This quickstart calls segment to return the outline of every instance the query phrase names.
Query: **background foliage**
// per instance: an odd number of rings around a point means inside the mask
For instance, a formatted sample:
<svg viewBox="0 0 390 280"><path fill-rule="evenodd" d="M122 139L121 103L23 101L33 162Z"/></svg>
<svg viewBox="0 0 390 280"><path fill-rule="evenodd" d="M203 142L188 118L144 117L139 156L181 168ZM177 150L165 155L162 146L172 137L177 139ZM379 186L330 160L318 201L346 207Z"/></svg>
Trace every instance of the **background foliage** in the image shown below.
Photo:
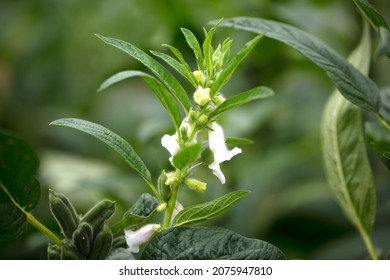
<svg viewBox="0 0 390 280"><path fill-rule="evenodd" d="M328 1L314 0L292 1L249 0L241 1L193 1L154 1L124 0L112 2L104 0L88 1L54 1L42 0L4 1L0 2L0 94L0 128L15 132L23 138L37 151L40 162L38 177L42 186L42 194L35 215L47 225L57 230L48 210L47 201L49 188L68 194L81 214L102 198L117 200L118 216L145 191L146 186L138 177L116 154L91 137L69 130L47 126L54 119L69 117L83 118L104 125L130 142L140 155L155 179L162 168L169 169L168 154L160 144L161 135L172 132L169 117L142 79L132 79L101 93L95 92L102 81L116 72L133 69L145 70L141 64L122 53L105 45L92 34L96 33L125 40L144 50L167 51L160 45L164 43L176 46L189 58L191 54L180 31L180 26L191 30L203 39L202 27L210 20L224 17L249 16L275 19L292 24L317 36L346 57L358 42L361 30L360 16L352 1ZM346 219L334 200L323 174L319 135L319 126L322 110L333 88L332 84L323 72L297 52L273 40L263 39L238 69L231 81L222 89L226 96L260 85L271 87L276 93L272 98L234 110L224 118L227 136L247 137L254 140L254 144L244 146L242 155L224 166L225 175L231 178L224 187L208 172L198 175L210 182L206 195L210 200L227 192L239 189L250 189L252 193L215 222L242 235L262 239L275 244L290 258L320 259L365 258L366 252L359 235ZM378 212L373 234L374 244L387 249L390 229L390 200L389 175L374 153L370 157L378 193ZM18 241L0 245L0 259L35 259L46 258L47 238L31 227ZM369 76L381 87L389 86L388 74L390 66L387 59L375 59ZM233 39L233 52L254 35L220 27L215 34L216 41L230 35ZM371 3L390 21L390 2L375 0ZM201 196L189 191L180 198L184 205L200 202Z"/></svg>

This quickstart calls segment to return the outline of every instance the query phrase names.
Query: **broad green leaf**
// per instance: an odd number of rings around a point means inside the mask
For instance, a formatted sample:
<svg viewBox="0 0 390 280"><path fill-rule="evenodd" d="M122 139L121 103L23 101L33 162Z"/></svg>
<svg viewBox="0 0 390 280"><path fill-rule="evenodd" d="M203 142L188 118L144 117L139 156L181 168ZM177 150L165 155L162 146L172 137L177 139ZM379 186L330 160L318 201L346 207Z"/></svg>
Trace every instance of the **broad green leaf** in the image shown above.
<svg viewBox="0 0 390 280"><path fill-rule="evenodd" d="M203 69L203 56L201 48L199 43L197 39L193 33L189 30L185 28L181 28L181 30L184 35L189 46L194 52L199 70Z"/></svg>
<svg viewBox="0 0 390 280"><path fill-rule="evenodd" d="M379 90L373 81L361 73L347 61L321 41L313 36L292 26L278 22L259 18L250 18L243 17L239 18L233 18L224 20L220 25L227 27L232 27L237 29L249 31L260 34L265 33L265 36L278 40L296 49L311 60L326 72L337 88L343 96L356 105L366 110L371 111L378 112L381 105Z"/></svg>
<svg viewBox="0 0 390 280"><path fill-rule="evenodd" d="M370 122L366 123L365 127L367 143L382 159L386 167L390 170L390 131L385 128L384 126L377 123Z"/></svg>
<svg viewBox="0 0 390 280"><path fill-rule="evenodd" d="M179 226L192 224L199 223L203 221L208 220L220 214L225 211L240 200L250 192L243 190L239 190L237 191L231 192L221 197L211 201L204 203L188 207L178 213L175 217L172 223L173 226Z"/></svg>
<svg viewBox="0 0 390 280"><path fill-rule="evenodd" d="M181 169L183 168L197 159L201 153L202 145L201 143L195 143L197 144L192 144L184 147L179 150L173 157L173 164L176 168Z"/></svg>
<svg viewBox="0 0 390 280"><path fill-rule="evenodd" d="M191 106L191 102L184 89L171 73L153 58L138 48L131 44L118 39L110 38L99 35L95 35L103 41L108 44L113 46L125 52L131 56L136 59L150 69L161 81L170 91L177 99L180 103L185 111L188 112Z"/></svg>
<svg viewBox="0 0 390 280"><path fill-rule="evenodd" d="M39 161L35 152L22 140L15 136L0 132L0 223L0 243L18 238L23 233L27 226L27 216L19 209L23 207L26 212L31 212L36 206L40 198L40 184L34 176L39 165Z"/></svg>
<svg viewBox="0 0 390 280"><path fill-rule="evenodd" d="M128 70L130 71L123 71L116 74L112 76L103 82L97 91L102 91L115 84L126 79L134 77L140 77L144 79L144 80L149 86L155 94L161 103L170 115L173 121L176 128L180 127L181 119L180 114L180 110L172 96L166 89L162 83L152 76L140 71Z"/></svg>
<svg viewBox="0 0 390 280"><path fill-rule="evenodd" d="M225 228L200 226L184 226L182 227L175 227L161 232L156 235L147 246L142 254L141 259L148 260L282 260L286 259L285 255L276 247L264 241L260 240L247 238Z"/></svg>
<svg viewBox="0 0 390 280"><path fill-rule="evenodd" d="M214 110L209 116L210 119L214 118L225 111L245 104L252 101L272 96L274 94L272 90L270 88L264 87L257 87L250 90L233 96L227 99Z"/></svg>
<svg viewBox="0 0 390 280"><path fill-rule="evenodd" d="M123 231L124 229L128 229L135 230L141 227L147 223L153 218L155 213L156 213L156 209L159 204L157 199L153 196L147 193L144 193L129 210L125 212L121 220L112 226L112 230L114 234Z"/></svg>
<svg viewBox="0 0 390 280"><path fill-rule="evenodd" d="M364 139L361 115L361 111L342 96L336 91L332 95L327 104L323 113L321 128L321 137L326 176L329 184L333 191L341 208L349 219L358 229L363 236L369 235L372 230L375 218L376 210L376 196L372 173L366 151ZM350 57L350 62L364 73L368 72L370 61L370 42L368 28L365 28L365 32L359 45Z"/></svg>
<svg viewBox="0 0 390 280"><path fill-rule="evenodd" d="M121 137L116 134L108 129L98 124L81 119L69 118L64 119L60 119L52 122L50 125L63 126L73 128L82 131L95 137L105 143L115 151L136 171L149 183L151 183L151 176L149 171L143 162L133 149L130 144Z"/></svg>
<svg viewBox="0 0 390 280"><path fill-rule="evenodd" d="M245 44L241 49L230 61L219 75L212 85L210 91L210 95L212 99L218 92L223 85L228 81L235 70L241 62L247 55L257 44L261 39L262 39L263 35L258 35L253 39Z"/></svg>

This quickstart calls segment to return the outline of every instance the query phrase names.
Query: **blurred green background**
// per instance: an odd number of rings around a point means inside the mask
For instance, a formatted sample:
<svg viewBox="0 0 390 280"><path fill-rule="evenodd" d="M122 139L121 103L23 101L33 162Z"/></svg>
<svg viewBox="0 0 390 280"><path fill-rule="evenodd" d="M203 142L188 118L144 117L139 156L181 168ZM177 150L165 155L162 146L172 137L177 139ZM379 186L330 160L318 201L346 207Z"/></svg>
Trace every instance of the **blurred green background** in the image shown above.
<svg viewBox="0 0 390 280"><path fill-rule="evenodd" d="M143 66L125 54L101 42L94 33L129 41L144 50L167 51L161 45L165 43L176 46L194 66L194 59L180 31L180 27L189 28L203 41L202 27L209 28L207 22L214 19L242 16L260 17L278 20L294 25L318 37L346 57L359 40L361 21L360 16L352 1L322 0L280 1L262 0L186 0L182 1L122 0L113 1L101 0L88 1L24 0L12 1L0 0L0 127L14 132L26 140L37 152L41 162L38 176L42 185L42 198L34 214L49 227L58 232L47 206L48 188L67 194L81 214L104 197L118 201L117 218L148 188L129 167L111 150L95 139L71 129L47 126L54 119L69 117L83 118L104 125L128 140L143 159L156 180L162 169L169 170L168 153L160 144L161 135L172 132L173 126L168 115L149 89L141 79L128 80L102 93L95 92L101 82L114 73L124 70L146 70ZM201 195L186 190L179 199L186 205L214 198L233 189L250 189L252 193L225 214L212 222L216 225L226 227L246 236L266 240L279 247L291 259L360 259L368 257L358 234L346 219L333 198L323 175L319 135L319 124L323 107L333 87L330 81L322 71L297 52L273 40L264 39L241 65L223 92L227 97L261 84L273 88L276 96L230 111L223 118L227 136L252 138L255 144L243 146L243 153L222 166L228 182L222 186L207 168L198 168L198 177L209 182L207 192ZM390 249L390 200L389 175L375 155L370 153L378 194L378 212L373 238L375 246L384 250ZM22 237L9 244L1 244L0 259L45 259L48 239L30 226ZM389 86L389 60L381 58L374 61L370 76L382 87ZM215 34L215 42L221 41L227 36L234 38L233 51L237 51L253 34L221 28ZM390 1L372 0L373 5L390 21Z"/></svg>

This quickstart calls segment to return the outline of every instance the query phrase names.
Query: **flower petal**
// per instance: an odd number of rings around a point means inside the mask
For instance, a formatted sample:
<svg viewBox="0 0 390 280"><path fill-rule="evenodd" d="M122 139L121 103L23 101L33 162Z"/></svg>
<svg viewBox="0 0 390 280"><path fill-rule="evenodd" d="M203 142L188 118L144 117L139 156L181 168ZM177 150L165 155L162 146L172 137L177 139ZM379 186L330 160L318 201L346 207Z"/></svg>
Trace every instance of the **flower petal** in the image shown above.
<svg viewBox="0 0 390 280"><path fill-rule="evenodd" d="M222 127L215 122L210 124L210 129L208 134L209 138L209 147L213 154L214 158L214 162L208 166L213 170L213 174L217 176L223 185L225 182L225 178L220 168L219 164L225 161L229 160L234 156L242 152L242 150L236 147L232 150L228 150L226 146L225 141L224 133Z"/></svg>
<svg viewBox="0 0 390 280"><path fill-rule="evenodd" d="M161 226L158 224L148 224L135 231L130 230L126 229L124 230L127 244L129 247L130 252L135 253L139 252L139 246L148 241L153 235L156 231L156 228L158 228Z"/></svg>

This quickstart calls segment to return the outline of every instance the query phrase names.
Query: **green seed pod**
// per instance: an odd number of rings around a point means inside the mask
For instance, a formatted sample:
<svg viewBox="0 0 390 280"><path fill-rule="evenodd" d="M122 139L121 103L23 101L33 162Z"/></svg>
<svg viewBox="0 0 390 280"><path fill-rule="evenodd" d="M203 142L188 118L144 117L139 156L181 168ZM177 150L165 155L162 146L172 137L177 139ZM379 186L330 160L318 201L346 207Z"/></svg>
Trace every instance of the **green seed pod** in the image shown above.
<svg viewBox="0 0 390 280"><path fill-rule="evenodd" d="M48 260L61 260L61 249L58 245L54 244L50 244L47 249L48 256Z"/></svg>
<svg viewBox="0 0 390 280"><path fill-rule="evenodd" d="M75 245L82 255L86 257L90 252L92 244L93 238L93 230L91 226L88 223L82 222L74 232L72 238Z"/></svg>
<svg viewBox="0 0 390 280"><path fill-rule="evenodd" d="M111 250L113 243L113 235L111 230L107 223L108 222L105 222L102 228L97 235L94 241L89 258L90 259L95 260L99 260L104 259L107 257Z"/></svg>
<svg viewBox="0 0 390 280"><path fill-rule="evenodd" d="M170 199L171 195L171 189L169 185L167 187L166 182L168 178L166 173L165 170L163 170L158 179L158 185L157 183L158 191L164 200L164 201L168 201Z"/></svg>
<svg viewBox="0 0 390 280"><path fill-rule="evenodd" d="M99 232L103 225L106 220L107 220L114 214L115 210L115 203L114 201L106 200L102 200L102 201L98 203L85 214L82 218L80 222L85 222L91 225L93 230L94 236L96 239L96 234Z"/></svg>
<svg viewBox="0 0 390 280"><path fill-rule="evenodd" d="M73 206L67 197L63 195L50 190L49 197L49 203L50 209L54 217L59 225L64 236L68 238L72 238L72 234L77 227L78 221L78 217L76 212Z"/></svg>
<svg viewBox="0 0 390 280"><path fill-rule="evenodd" d="M64 239L63 241L62 239L61 258L63 260L80 260L85 259L78 250L75 246L72 240L68 239Z"/></svg>

